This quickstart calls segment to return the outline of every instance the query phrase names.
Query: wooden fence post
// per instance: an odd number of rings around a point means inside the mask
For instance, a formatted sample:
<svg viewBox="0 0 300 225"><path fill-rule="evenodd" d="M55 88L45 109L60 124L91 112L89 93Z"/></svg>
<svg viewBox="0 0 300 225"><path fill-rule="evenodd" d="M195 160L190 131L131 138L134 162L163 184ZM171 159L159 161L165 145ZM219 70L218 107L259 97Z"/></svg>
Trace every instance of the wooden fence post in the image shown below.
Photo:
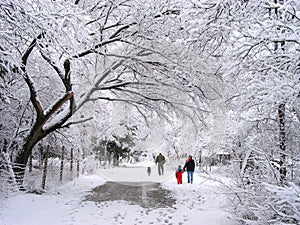
<svg viewBox="0 0 300 225"><path fill-rule="evenodd" d="M79 150L78 148L77 161L76 159L77 163L77 177L79 177L80 168L79 161Z"/></svg>
<svg viewBox="0 0 300 225"><path fill-rule="evenodd" d="M48 162L49 152L50 145L47 145L45 156L44 166L43 170L42 183L42 189L45 189L46 180L47 172L47 166Z"/></svg>
<svg viewBox="0 0 300 225"><path fill-rule="evenodd" d="M85 156L83 153L81 157L82 162L81 169L81 174L84 174L85 173L86 165Z"/></svg>
<svg viewBox="0 0 300 225"><path fill-rule="evenodd" d="M29 171L31 174L33 167L33 157L32 152L29 157Z"/></svg>
<svg viewBox="0 0 300 225"><path fill-rule="evenodd" d="M63 178L63 174L64 164L64 158L65 148L63 145L62 148L61 159L60 174L59 181L61 182Z"/></svg>
<svg viewBox="0 0 300 225"><path fill-rule="evenodd" d="M70 161L71 159L70 164L70 171L72 174L73 170L74 156L73 152L73 148L71 148L70 157Z"/></svg>

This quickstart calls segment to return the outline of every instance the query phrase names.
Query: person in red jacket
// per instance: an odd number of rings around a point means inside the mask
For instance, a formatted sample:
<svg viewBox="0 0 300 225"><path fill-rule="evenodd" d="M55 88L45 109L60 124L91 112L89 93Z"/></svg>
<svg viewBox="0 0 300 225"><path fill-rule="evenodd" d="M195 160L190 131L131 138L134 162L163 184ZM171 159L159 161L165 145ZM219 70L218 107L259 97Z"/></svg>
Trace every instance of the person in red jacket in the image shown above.
<svg viewBox="0 0 300 225"><path fill-rule="evenodd" d="M177 170L176 171L175 175L177 179L177 183L180 184L182 184L182 175L184 172L181 168L181 166L179 165Z"/></svg>

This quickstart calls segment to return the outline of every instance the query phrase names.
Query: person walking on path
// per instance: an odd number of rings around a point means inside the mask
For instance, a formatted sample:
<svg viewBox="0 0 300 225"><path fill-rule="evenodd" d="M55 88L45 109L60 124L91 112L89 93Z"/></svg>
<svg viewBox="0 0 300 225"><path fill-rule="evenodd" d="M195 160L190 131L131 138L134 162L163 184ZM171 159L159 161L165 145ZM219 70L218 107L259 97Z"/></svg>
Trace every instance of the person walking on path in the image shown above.
<svg viewBox="0 0 300 225"><path fill-rule="evenodd" d="M158 164L158 170L159 176L163 175L164 173L164 168L165 158L160 152L159 154L156 158L155 163Z"/></svg>
<svg viewBox="0 0 300 225"><path fill-rule="evenodd" d="M195 168L195 164L194 160L193 160L191 155L189 155L188 159L187 159L185 164L183 168L184 171L188 171L187 172L188 183L191 183L192 185L193 181L193 176Z"/></svg>
<svg viewBox="0 0 300 225"><path fill-rule="evenodd" d="M177 170L176 171L175 175L177 179L177 184L182 184L182 175L184 172L181 167L181 165L179 165Z"/></svg>

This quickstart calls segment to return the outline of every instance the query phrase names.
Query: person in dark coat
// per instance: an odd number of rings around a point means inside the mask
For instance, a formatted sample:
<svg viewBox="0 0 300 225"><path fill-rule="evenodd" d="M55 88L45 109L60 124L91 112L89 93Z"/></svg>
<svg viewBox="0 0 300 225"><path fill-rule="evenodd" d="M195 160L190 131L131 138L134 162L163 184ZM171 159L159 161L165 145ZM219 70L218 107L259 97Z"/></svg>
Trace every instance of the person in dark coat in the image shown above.
<svg viewBox="0 0 300 225"><path fill-rule="evenodd" d="M192 185L193 181L193 176L195 169L195 164L194 160L193 160L191 155L189 155L188 159L187 159L185 164L183 168L184 171L188 171L187 172L188 183L191 183Z"/></svg>
<svg viewBox="0 0 300 225"><path fill-rule="evenodd" d="M175 175L177 179L177 183L180 184L182 184L182 175L184 172L182 168L181 169L181 165L179 165L177 170L176 171Z"/></svg>
<svg viewBox="0 0 300 225"><path fill-rule="evenodd" d="M156 158L155 162L158 166L158 170L159 176L164 174L164 169L165 157L161 154L163 153L159 153L159 154Z"/></svg>

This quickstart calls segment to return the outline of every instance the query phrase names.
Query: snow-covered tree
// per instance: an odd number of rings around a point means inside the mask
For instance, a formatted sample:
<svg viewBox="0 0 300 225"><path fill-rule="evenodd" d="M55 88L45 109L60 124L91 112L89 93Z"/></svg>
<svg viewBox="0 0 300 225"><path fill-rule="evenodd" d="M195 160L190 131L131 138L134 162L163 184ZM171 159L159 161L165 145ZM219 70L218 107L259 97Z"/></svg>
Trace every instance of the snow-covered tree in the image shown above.
<svg viewBox="0 0 300 225"><path fill-rule="evenodd" d="M47 135L58 130L90 119L92 117L79 115L83 108L98 100L121 101L136 107L141 114L146 110L153 110L162 115L167 112L174 109L187 115L197 123L199 112L207 110L207 105L201 100L206 98L199 79L204 73L198 74L199 70L203 65L191 66L191 57L186 50L183 55L181 43L169 39L170 33L176 32L180 34L181 27L175 24L180 20L180 10L170 1L157 2L119 1L56 1L21 2L12 0L6 0L1 3L1 27L3 27L1 39L1 76L10 77L14 74L18 79L18 84L23 92L19 97L22 101L29 99L31 105L25 105L32 113L26 114L27 120L26 126L22 127L22 134L17 132L18 143L14 146L13 154L14 170L22 182L26 164L34 146Z"/></svg>
<svg viewBox="0 0 300 225"><path fill-rule="evenodd" d="M221 54L224 64L222 68L224 89L223 94L227 99L226 103L231 111L228 117L227 128L228 132L226 136L231 138L232 144L227 139L227 146L231 148L236 162L233 166L237 180L237 187L243 187L245 192L239 196L242 204L238 204L238 211L240 218L249 224L257 223L275 223L279 221L284 221L294 223L300 219L295 198L290 198L290 205L277 204L281 201L286 201L288 196L292 196L298 190L292 182L299 183L292 175L293 173L290 161L299 161L299 155L295 157L294 153L299 140L299 129L295 131L294 126L299 126L299 95L300 91L299 80L299 19L300 5L299 1L284 1L262 0L260 1L192 1L199 10L205 14L207 19L207 33L214 34L219 44L217 49ZM265 184L270 184L277 187L271 191L270 186ZM285 189L287 195L282 195Z"/></svg>

